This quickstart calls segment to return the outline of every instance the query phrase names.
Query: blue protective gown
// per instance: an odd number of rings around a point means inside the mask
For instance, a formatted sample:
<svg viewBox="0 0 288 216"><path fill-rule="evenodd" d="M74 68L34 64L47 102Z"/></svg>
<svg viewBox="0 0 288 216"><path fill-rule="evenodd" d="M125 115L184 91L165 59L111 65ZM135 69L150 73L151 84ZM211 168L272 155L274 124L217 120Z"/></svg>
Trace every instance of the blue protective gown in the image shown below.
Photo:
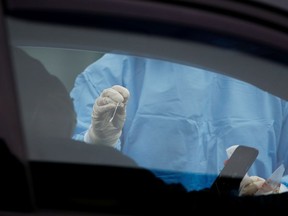
<svg viewBox="0 0 288 216"><path fill-rule="evenodd" d="M249 175L257 175L266 179L282 162L288 170L288 125L287 120L288 106L285 101L244 82L219 74L188 66L156 60L115 54L105 54L102 58L90 65L76 78L75 85L71 92L78 118L77 127L73 138L81 140L91 121L92 106L101 91L114 85L121 85L129 89L131 95L127 108L127 117L121 138L121 151L135 160L138 164L151 170L159 177L168 183L181 183L189 190L196 190L209 187L218 173L223 167L223 163L227 158L225 150L232 145L238 144L255 147L260 151L257 159L249 171Z"/></svg>

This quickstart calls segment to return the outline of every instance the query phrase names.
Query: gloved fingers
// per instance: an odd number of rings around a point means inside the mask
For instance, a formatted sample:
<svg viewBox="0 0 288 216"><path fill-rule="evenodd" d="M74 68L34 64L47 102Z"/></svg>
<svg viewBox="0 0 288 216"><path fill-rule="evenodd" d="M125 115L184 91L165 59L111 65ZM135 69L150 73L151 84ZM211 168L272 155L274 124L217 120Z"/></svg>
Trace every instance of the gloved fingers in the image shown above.
<svg viewBox="0 0 288 216"><path fill-rule="evenodd" d="M126 114L126 105L124 104L120 104L117 109L116 115L121 116L125 116Z"/></svg>
<svg viewBox="0 0 288 216"><path fill-rule="evenodd" d="M112 116L112 114L116 108L117 104L111 103L106 104L101 106L98 105L96 101L96 105L95 103L93 110L93 115L97 115L99 118L99 115L103 115L105 113L111 113Z"/></svg>
<svg viewBox="0 0 288 216"><path fill-rule="evenodd" d="M117 117L115 117L110 120L112 125L114 125L112 126L119 129L123 128L125 120L125 115L121 115L117 114L116 113Z"/></svg>
<svg viewBox="0 0 288 216"><path fill-rule="evenodd" d="M98 97L95 102L93 110L98 113L101 114L102 114L105 112L114 112L116 108L116 114L119 115L125 115L126 113L126 105L122 103L120 104L115 102L109 98L105 97Z"/></svg>
<svg viewBox="0 0 288 216"><path fill-rule="evenodd" d="M124 100L123 99L122 103L126 104L130 96L130 93L128 89L122 86L118 85L115 85L111 88L113 89L120 93L122 96Z"/></svg>
<svg viewBox="0 0 288 216"><path fill-rule="evenodd" d="M95 103L96 103L97 106L101 106L112 105L115 107L116 106L118 102L113 100L114 99L112 99L108 97L103 97L101 94L101 96L97 98Z"/></svg>
<svg viewBox="0 0 288 216"><path fill-rule="evenodd" d="M249 183L251 184L246 184L244 187L240 188L240 192L239 194L240 196L253 195L257 192L259 188L253 183Z"/></svg>
<svg viewBox="0 0 288 216"><path fill-rule="evenodd" d="M240 190L239 194L240 196L249 195L254 195L262 186L265 181L263 178L256 176L249 176L251 177L246 177L241 181L240 186Z"/></svg>
<svg viewBox="0 0 288 216"><path fill-rule="evenodd" d="M265 181L266 180L258 176L250 176L250 177L255 185L256 185L258 189L261 188Z"/></svg>
<svg viewBox="0 0 288 216"><path fill-rule="evenodd" d="M240 184L240 190L250 184L254 182L253 181L250 177L247 177L243 178Z"/></svg>
<svg viewBox="0 0 288 216"><path fill-rule="evenodd" d="M118 86L117 86L115 87L114 87L103 90L100 97L107 103L109 103L113 102L117 104L118 103L124 103L127 98L127 92L123 90L126 88ZM123 94L125 95L123 97L122 93ZM126 93L123 93L124 91ZM120 89L120 93L119 91Z"/></svg>

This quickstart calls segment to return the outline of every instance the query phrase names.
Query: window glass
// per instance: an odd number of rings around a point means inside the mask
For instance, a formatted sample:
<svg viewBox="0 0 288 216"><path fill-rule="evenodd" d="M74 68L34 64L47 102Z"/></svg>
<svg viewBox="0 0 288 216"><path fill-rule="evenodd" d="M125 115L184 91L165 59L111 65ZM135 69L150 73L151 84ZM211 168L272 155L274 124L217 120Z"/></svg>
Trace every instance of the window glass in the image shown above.
<svg viewBox="0 0 288 216"><path fill-rule="evenodd" d="M233 145L244 145L257 148L259 152L257 159L247 174L268 178L281 163L288 165L287 145L288 113L288 105L281 84L275 77L283 76L286 80L287 67L282 65L232 50L214 47L194 42L155 38L133 34L59 26L44 25L9 20L8 25L13 52L16 80L22 117L30 160L58 161L76 163L123 165L132 165L124 157L130 158L142 167L148 168L158 177L169 183L181 183L189 190L202 189L210 186L228 158L226 150ZM101 150L102 155L92 146L104 146L121 152L123 158L115 160ZM66 144L67 140L76 141L77 145ZM272 71L275 76L267 80ZM279 87L274 85L279 82Z"/></svg>

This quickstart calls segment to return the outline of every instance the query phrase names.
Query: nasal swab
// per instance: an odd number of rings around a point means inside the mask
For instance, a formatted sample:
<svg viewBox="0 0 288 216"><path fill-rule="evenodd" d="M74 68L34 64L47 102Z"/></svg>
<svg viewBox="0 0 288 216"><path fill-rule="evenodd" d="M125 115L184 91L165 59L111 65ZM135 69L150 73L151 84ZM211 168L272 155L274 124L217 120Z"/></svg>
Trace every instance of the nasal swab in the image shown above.
<svg viewBox="0 0 288 216"><path fill-rule="evenodd" d="M108 121L111 122L112 122L116 113L117 109L120 104L119 101L116 106L112 116L110 120Z"/></svg>

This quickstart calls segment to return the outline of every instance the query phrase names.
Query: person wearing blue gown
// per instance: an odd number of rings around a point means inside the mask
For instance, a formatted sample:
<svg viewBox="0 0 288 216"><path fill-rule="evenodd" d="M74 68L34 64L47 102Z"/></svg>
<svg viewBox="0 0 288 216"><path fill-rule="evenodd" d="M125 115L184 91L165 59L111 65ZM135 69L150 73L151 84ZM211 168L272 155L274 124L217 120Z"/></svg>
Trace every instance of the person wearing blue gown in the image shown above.
<svg viewBox="0 0 288 216"><path fill-rule="evenodd" d="M98 60L90 65L81 73L77 77L70 95L73 99L74 107L77 114L77 124L73 138L77 140L83 140L89 143L99 143L117 148L125 154L132 158L140 165L154 172L156 176L162 179L167 183L181 183L188 191L201 189L210 187L223 166L227 158L226 149L234 145L244 145L257 148L260 153L248 173L251 176L259 176L264 179L268 178L281 163L288 169L288 106L287 102L252 85L244 82L215 72L177 63L134 56L106 53ZM282 182L285 183L288 179L285 175Z"/></svg>

